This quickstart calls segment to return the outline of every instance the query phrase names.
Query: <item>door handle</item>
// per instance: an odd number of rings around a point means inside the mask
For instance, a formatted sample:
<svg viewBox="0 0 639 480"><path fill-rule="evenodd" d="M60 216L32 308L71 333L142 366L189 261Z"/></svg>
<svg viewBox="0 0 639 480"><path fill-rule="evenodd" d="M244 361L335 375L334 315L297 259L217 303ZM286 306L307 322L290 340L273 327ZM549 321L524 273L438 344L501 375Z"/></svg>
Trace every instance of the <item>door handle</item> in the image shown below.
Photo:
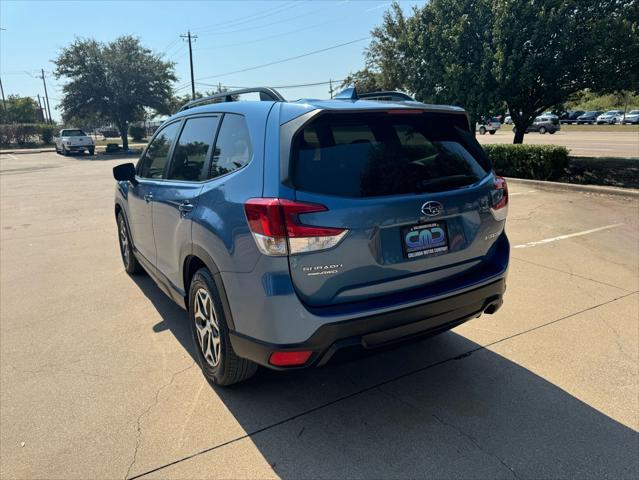
<svg viewBox="0 0 639 480"><path fill-rule="evenodd" d="M194 206L194 205L189 202L191 201L185 200L178 206L178 210L184 215L191 212L193 210Z"/></svg>
<svg viewBox="0 0 639 480"><path fill-rule="evenodd" d="M145 194L143 197L145 201L145 202L149 203L153 198L153 194L151 193L147 193L149 194Z"/></svg>

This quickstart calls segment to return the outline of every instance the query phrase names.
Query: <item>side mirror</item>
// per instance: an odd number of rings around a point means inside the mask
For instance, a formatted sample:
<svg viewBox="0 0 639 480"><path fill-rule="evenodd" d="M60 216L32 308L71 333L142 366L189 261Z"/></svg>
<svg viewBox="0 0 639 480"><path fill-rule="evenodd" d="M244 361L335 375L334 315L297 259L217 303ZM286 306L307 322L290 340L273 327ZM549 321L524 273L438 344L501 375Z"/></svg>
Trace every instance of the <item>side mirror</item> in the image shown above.
<svg viewBox="0 0 639 480"><path fill-rule="evenodd" d="M116 181L129 181L134 187L138 183L135 177L136 173L135 166L133 163L126 163L117 166L113 168L113 175Z"/></svg>

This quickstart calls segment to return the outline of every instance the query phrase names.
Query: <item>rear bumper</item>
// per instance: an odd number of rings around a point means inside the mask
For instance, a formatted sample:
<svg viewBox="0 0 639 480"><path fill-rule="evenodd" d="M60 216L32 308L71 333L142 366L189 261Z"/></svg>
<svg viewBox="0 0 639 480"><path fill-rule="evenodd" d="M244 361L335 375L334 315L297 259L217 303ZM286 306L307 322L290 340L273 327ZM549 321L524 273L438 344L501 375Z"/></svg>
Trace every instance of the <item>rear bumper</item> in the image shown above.
<svg viewBox="0 0 639 480"><path fill-rule="evenodd" d="M311 350L313 354L302 368L323 365L339 350L349 347L359 347L370 349L421 336L437 334L479 316L483 313L493 313L502 305L505 288L505 278L501 278L483 286L438 300L371 316L322 325L307 341L293 344L274 344L262 341L234 332L230 332L231 343L236 353L242 357L269 368L282 369L269 364L270 355L275 351Z"/></svg>

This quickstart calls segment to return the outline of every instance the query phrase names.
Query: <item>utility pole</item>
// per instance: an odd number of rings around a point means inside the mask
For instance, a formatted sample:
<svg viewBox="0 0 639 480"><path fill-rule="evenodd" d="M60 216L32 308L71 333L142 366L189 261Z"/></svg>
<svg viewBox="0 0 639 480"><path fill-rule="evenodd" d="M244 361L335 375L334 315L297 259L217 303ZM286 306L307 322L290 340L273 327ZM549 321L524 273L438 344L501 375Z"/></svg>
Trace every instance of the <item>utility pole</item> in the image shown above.
<svg viewBox="0 0 639 480"><path fill-rule="evenodd" d="M333 96L333 92L334 92L332 83L332 79L329 79L329 89L330 97L332 100Z"/></svg>
<svg viewBox="0 0 639 480"><path fill-rule="evenodd" d="M46 101L46 105L49 119L49 123L53 123L53 122L50 109L49 99L46 84L45 78L44 71L45 70L41 69L42 76L41 77L43 81L44 88Z"/></svg>
<svg viewBox="0 0 639 480"><path fill-rule="evenodd" d="M194 71L193 66L192 45L192 41L198 38L196 35L191 35L189 30L186 35L180 35L180 37L184 39L184 38L188 39L190 66L191 85L192 89L192 99L195 99L195 94Z"/></svg>
<svg viewBox="0 0 639 480"><path fill-rule="evenodd" d="M4 112L6 113L7 111L6 106L6 102L4 94L4 92L1 80L0 78L0 90L2 98L3 108Z"/></svg>
<svg viewBox="0 0 639 480"><path fill-rule="evenodd" d="M45 122L46 123L48 123L46 113L43 109L41 101L41 98L39 94L37 94L38 101L40 112L41 116L42 115Z"/></svg>

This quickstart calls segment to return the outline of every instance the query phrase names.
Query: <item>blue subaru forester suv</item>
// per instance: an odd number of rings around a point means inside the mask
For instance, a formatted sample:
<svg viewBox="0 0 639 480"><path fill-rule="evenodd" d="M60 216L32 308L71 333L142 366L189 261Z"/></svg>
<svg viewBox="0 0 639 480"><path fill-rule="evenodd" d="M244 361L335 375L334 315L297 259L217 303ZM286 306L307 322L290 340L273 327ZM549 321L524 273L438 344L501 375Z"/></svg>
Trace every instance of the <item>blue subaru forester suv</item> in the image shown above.
<svg viewBox="0 0 639 480"><path fill-rule="evenodd" d="M371 349L410 338L442 332L484 313L494 313L502 304L509 257L509 244L504 228L509 203L506 181L494 174L490 161L475 139L466 112L460 108L419 103L401 92L379 92L360 96L351 88L331 100L300 100L289 103L270 87L224 93L188 103L157 130L137 164L122 164L113 169L117 182L115 206L121 254L127 273L146 271L165 293L188 311L197 358L208 381L225 386L251 377L259 364L276 370L324 365L340 348L356 346ZM238 101L249 95L257 97L251 101Z"/></svg>

